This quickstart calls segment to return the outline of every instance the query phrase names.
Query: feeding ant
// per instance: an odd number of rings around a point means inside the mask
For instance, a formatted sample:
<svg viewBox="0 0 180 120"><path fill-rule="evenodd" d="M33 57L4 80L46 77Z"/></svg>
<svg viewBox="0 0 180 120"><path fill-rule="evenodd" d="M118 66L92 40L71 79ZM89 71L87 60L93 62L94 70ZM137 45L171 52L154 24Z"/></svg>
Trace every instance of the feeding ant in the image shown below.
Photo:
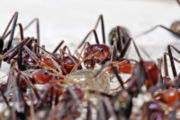
<svg viewBox="0 0 180 120"><path fill-rule="evenodd" d="M114 40L112 53L110 47L105 45L105 33L103 23L104 25L103 17L100 16L94 30L90 31L95 35L96 40L96 44L90 45L89 43L85 43L84 49L88 52L88 49L96 49L91 53L90 53L85 57L83 56L82 60L72 54L68 46L62 46L64 42L62 40L52 52L47 51L44 46L42 48L35 38L24 38L23 34L21 34L21 42L3 54L4 57L8 56L11 67L8 76L8 82L0 87L0 91L1 95L0 100L2 100L6 103L8 115L2 117L2 119L9 117L9 119L80 119L82 118L90 120L95 119L130 119L132 116L133 108L136 103L132 100L145 92L151 95L153 100L143 103L142 112L142 119L163 119L167 117L165 109L161 107L161 104L169 106L176 106L172 111L172 115L167 115L173 119L179 106L180 105L176 104L179 100L179 93L177 88L179 87L179 76L174 61L179 63L177 58L172 54L172 49L180 53L174 46L168 44L168 51L163 54L163 58L159 59L159 63L158 65L153 61L145 61L142 57L136 44L132 38L126 39L120 35L122 31L119 29L119 37L122 37L122 42L117 44L123 44L120 49L116 44L118 39ZM131 41L140 60L129 59L124 57L129 47ZM110 78L115 76L120 85L119 89L111 93L110 88ZM99 44L98 38L96 33L96 29L99 23L101 21L103 44ZM171 83L169 74L167 56L169 56L174 81ZM121 76L122 73L130 74L130 78L124 82ZM102 65L101 69L98 71L94 69L96 63ZM88 68L93 68L91 69L83 69L82 62L86 63ZM164 75L162 72L162 65L164 65ZM20 33L23 33L23 28L20 24L21 28ZM11 54L10 53L15 50L15 53ZM142 89L145 85L146 90ZM126 81L127 86L124 85ZM91 58L94 61L90 61ZM79 55L81 56L82 52Z"/></svg>
<svg viewBox="0 0 180 120"><path fill-rule="evenodd" d="M83 59L85 67L88 68L93 69L96 63L100 64L104 64L107 61L113 58L110 58L114 56L114 53L116 56L116 53L117 51L113 50L115 53L114 52L112 55L110 47L109 48L106 44L105 33L104 24L104 20L102 15L100 15L95 26L95 28L90 31L85 37L78 47L78 50L84 44L83 50L84 49L84 55ZM122 27L118 26L117 27L113 29L110 33L109 37L109 41L111 45L117 47L118 52L119 53L121 58L124 57L125 54L130 44L130 38L128 33L126 29ZM96 30L98 26L99 23L101 23L102 33L103 43L100 43L99 40L98 36L96 32ZM85 42L91 34L93 34L95 38L96 44L94 44L90 45L89 43L85 43ZM126 50L125 51L122 51L122 49ZM126 45L126 49L125 48ZM81 54L80 55L81 57Z"/></svg>

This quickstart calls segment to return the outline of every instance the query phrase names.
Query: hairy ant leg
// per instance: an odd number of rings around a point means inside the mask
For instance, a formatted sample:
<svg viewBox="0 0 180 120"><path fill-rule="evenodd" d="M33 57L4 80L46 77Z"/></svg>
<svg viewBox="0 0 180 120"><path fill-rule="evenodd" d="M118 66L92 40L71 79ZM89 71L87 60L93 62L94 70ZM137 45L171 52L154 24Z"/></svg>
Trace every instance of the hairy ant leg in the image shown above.
<svg viewBox="0 0 180 120"><path fill-rule="evenodd" d="M79 55L82 59L82 54L86 47L87 45L89 48L90 44L89 42L86 42L83 46L79 54Z"/></svg>

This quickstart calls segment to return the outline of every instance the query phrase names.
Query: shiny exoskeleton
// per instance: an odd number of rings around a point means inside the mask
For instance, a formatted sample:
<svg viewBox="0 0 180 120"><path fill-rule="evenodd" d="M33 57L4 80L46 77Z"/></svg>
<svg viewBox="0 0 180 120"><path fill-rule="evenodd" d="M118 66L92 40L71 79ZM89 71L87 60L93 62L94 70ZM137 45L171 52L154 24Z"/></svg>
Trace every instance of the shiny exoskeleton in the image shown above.
<svg viewBox="0 0 180 120"><path fill-rule="evenodd" d="M88 68L94 68L95 64L97 63L102 64L108 60L110 59L111 55L111 54L108 47L106 45L100 44L94 44L89 46L85 49L84 56L85 58L89 56L94 54L95 55L91 57L84 62L85 66Z"/></svg>

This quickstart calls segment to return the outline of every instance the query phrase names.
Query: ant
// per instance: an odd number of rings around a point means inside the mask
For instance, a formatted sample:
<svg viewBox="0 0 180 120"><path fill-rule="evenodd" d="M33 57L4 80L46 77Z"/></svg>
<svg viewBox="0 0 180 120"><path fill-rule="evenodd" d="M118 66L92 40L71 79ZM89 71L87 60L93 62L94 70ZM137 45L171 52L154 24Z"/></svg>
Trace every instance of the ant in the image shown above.
<svg viewBox="0 0 180 120"><path fill-rule="evenodd" d="M18 51L19 49L22 44L24 45L24 44L30 47L31 45L30 46L31 41L29 37L25 38L24 37L23 30L25 30L34 22L36 22L37 26L37 39L31 38L34 40L39 43L39 20L38 18L34 19L24 28L23 28L21 23L18 23L17 25L18 12L15 12L15 13L9 22L4 32L2 38L1 36L2 41L1 39L2 44L1 49L2 52L0 53L2 54L1 61L3 60L9 62L12 58L16 59L15 55L16 57L18 53ZM17 42L16 40L17 43L13 43L15 42L14 35L15 29L18 24L20 32L20 37L21 41ZM7 46L3 51L4 44L4 40L9 34L10 36L10 38L8 42ZM7 32L9 27L13 20L14 20L12 28L9 32ZM35 51L37 51L36 49Z"/></svg>
<svg viewBox="0 0 180 120"><path fill-rule="evenodd" d="M100 15L95 26L95 28L90 31L85 37L78 47L78 50L84 44L83 50L84 49L85 49L84 52L84 59L83 57L84 64L86 68L94 69L96 63L100 64L104 64L107 61L111 59L112 55L111 50L106 44L105 33L104 24L104 20L102 15ZM124 56L126 52L122 51L125 45L126 47L125 51L126 50L127 52L128 47L130 44L130 38L127 32L124 27L117 26L116 29L118 30L113 29L111 33L110 31L110 36L109 41L111 45L116 46L118 50L121 54L121 58L124 57ZM101 23L102 33L103 42L104 43L100 44L98 36L96 32L96 30L98 26L99 23ZM91 45L87 42L86 44L85 42L91 34L93 34L95 38L96 44L93 44ZM112 50L115 52L117 52L118 51ZM82 53L83 52L81 52L80 57ZM113 53L115 54L117 53ZM115 41L117 42L114 42Z"/></svg>

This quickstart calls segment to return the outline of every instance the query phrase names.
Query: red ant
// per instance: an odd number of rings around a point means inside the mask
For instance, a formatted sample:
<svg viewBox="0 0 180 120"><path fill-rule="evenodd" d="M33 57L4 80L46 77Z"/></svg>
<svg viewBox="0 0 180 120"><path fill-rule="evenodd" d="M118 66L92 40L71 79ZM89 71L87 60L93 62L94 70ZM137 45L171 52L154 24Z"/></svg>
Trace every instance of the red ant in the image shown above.
<svg viewBox="0 0 180 120"><path fill-rule="evenodd" d="M109 61L112 56L110 48L106 45L105 33L104 24L103 16L101 15L100 15L94 29L89 32L84 39L80 44L78 47L79 48L80 48L92 33L94 33L93 34L95 38L96 44L93 44L91 45L88 43L85 44L83 50L85 47L84 54L84 61L83 59L86 68L90 68L93 69L96 63L101 64L105 63L108 59ZM130 38L127 32L122 28L118 26L117 29L117 31L114 31L114 28L112 33L109 34L113 36L110 37L110 43L112 43L114 47L116 43L118 50L121 54L120 58L121 57L122 58L125 54L130 44ZM99 22L101 22L102 33L103 43L104 44L100 44L96 30L98 26ZM122 49L125 48L124 46L126 46L126 51L123 51L122 53ZM114 39L116 39L116 42L114 42ZM115 36L114 33L114 32L116 32ZM117 37L118 36L117 40L115 37ZM85 46L87 45L88 47Z"/></svg>

